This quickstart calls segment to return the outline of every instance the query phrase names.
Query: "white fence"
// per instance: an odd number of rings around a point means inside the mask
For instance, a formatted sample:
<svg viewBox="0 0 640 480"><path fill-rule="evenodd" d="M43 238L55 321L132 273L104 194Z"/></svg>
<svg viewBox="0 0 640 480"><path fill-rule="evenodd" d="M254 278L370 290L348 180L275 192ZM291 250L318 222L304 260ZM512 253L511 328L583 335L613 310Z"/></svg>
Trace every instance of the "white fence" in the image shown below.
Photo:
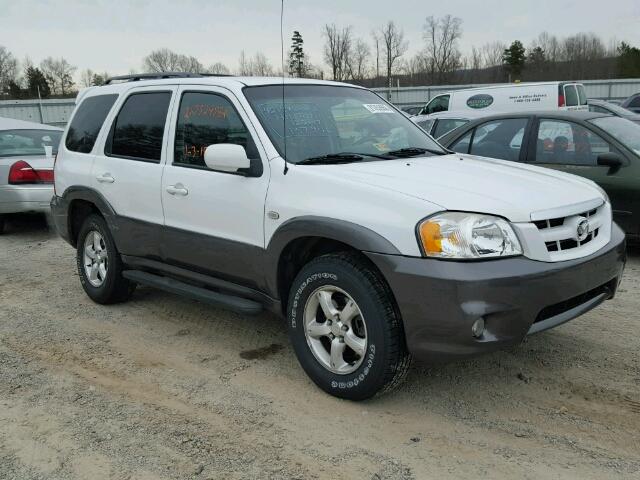
<svg viewBox="0 0 640 480"><path fill-rule="evenodd" d="M408 105L421 105L426 103L433 97L439 94L455 90L470 88L487 86L487 84L474 84L472 85L436 86L388 88L377 88L373 89L385 98L397 105L403 106ZM622 80L592 80L578 81L584 84L587 96L589 98L621 101L633 94L640 92L640 79L626 79Z"/></svg>
<svg viewBox="0 0 640 480"><path fill-rule="evenodd" d="M59 126L65 126L75 106L75 99L55 99L53 100L10 100L0 101L0 117L5 117ZM435 95L453 90L485 86L486 84L476 84L474 85L437 86L389 88L381 88L373 89L396 105L419 105L424 104ZM582 81L588 97L609 100L622 100L635 93L640 92L640 79L625 79L623 80L592 80Z"/></svg>

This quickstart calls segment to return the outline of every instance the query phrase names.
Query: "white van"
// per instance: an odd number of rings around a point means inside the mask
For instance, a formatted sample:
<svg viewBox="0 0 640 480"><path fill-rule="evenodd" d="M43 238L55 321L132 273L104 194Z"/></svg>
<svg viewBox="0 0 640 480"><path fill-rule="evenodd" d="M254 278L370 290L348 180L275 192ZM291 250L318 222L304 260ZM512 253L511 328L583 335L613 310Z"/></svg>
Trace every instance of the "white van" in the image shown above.
<svg viewBox="0 0 640 480"><path fill-rule="evenodd" d="M422 115L429 115L433 113L447 111L470 111L505 112L529 110L581 110L588 111L587 98L583 84L568 82L545 82L543 83L530 83L508 84L452 91L444 94L439 95L430 100L420 113Z"/></svg>

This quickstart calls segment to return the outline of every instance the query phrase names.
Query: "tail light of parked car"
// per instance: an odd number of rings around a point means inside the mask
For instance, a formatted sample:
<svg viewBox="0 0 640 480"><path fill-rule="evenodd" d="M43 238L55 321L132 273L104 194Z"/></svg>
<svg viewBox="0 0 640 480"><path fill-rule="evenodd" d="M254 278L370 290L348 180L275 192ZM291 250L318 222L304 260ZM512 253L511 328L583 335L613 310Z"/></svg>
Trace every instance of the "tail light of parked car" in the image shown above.
<svg viewBox="0 0 640 480"><path fill-rule="evenodd" d="M564 88L562 84L560 84L558 88L558 107L565 107L565 103Z"/></svg>
<svg viewBox="0 0 640 480"><path fill-rule="evenodd" d="M35 169L25 161L21 160L14 163L11 167L9 173L8 183L13 185L26 184L51 184L54 180L54 174L53 169Z"/></svg>

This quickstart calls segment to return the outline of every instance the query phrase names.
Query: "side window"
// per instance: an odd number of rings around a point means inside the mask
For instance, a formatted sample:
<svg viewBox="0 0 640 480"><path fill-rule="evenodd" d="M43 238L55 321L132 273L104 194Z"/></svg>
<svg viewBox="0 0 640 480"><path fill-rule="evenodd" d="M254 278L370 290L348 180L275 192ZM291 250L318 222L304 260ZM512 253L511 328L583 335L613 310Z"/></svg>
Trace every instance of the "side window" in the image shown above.
<svg viewBox="0 0 640 480"><path fill-rule="evenodd" d="M578 94L575 85L567 85L564 87L566 104L567 107L578 106L579 102Z"/></svg>
<svg viewBox="0 0 640 480"><path fill-rule="evenodd" d="M206 167L204 159L204 151L210 144L228 143L240 145L244 147L250 159L259 159L259 155L249 132L231 102L223 96L213 93L186 92L182 96L176 130L173 164L187 166Z"/></svg>
<svg viewBox="0 0 640 480"><path fill-rule="evenodd" d="M630 102L629 107L631 107L635 108L640 107L640 96L639 96L635 98Z"/></svg>
<svg viewBox="0 0 640 480"><path fill-rule="evenodd" d="M554 120L540 120L536 149L536 162L553 164L597 166L597 157L601 154L615 151L614 147L600 137L581 125L570 122Z"/></svg>
<svg viewBox="0 0 640 480"><path fill-rule="evenodd" d="M605 109L601 107L596 105L590 104L589 107L589 111L599 113L609 114L610 112Z"/></svg>
<svg viewBox="0 0 640 480"><path fill-rule="evenodd" d="M105 118L111 109L118 96L117 94L111 94L109 95L100 95L87 98L79 105L71 123L65 141L65 145L68 150L81 153L90 153L94 145Z"/></svg>
<svg viewBox="0 0 640 480"><path fill-rule="evenodd" d="M469 153L469 149L472 135L474 131L473 129L466 134L449 147L452 150L459 153Z"/></svg>
<svg viewBox="0 0 640 480"><path fill-rule="evenodd" d="M428 120L424 120L416 122L416 123L428 133L431 133L431 129L435 121L436 120L430 119Z"/></svg>
<svg viewBox="0 0 640 480"><path fill-rule="evenodd" d="M470 153L474 155L513 161L519 161L524 133L528 120L527 118L519 118L517 119L505 119L488 122L476 128Z"/></svg>
<svg viewBox="0 0 640 480"><path fill-rule="evenodd" d="M427 106L426 109L428 114L439 112L447 111L449 107L449 95L443 95L435 97Z"/></svg>
<svg viewBox="0 0 640 480"><path fill-rule="evenodd" d="M171 97L171 92L145 92L132 94L126 99L113 124L105 150L106 155L145 161L160 162L163 138L168 109Z"/></svg>
<svg viewBox="0 0 640 480"><path fill-rule="evenodd" d="M434 138L438 138L467 123L467 120L459 119L440 119L437 124L433 134Z"/></svg>

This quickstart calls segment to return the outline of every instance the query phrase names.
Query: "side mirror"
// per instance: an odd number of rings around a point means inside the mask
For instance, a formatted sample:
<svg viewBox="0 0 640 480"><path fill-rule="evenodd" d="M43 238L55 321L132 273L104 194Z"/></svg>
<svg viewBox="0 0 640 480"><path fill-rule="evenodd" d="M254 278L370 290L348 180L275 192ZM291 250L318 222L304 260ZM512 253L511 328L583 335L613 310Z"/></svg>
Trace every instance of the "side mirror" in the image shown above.
<svg viewBox="0 0 640 480"><path fill-rule="evenodd" d="M625 163L624 159L618 154L613 152L601 153L603 154L598 155L597 160L597 165L602 166L609 167L607 174L608 175L616 173Z"/></svg>
<svg viewBox="0 0 640 480"><path fill-rule="evenodd" d="M235 173L242 169L246 169L250 168L250 162L245 150L241 145L231 144L215 144L207 147L204 154L204 160L207 167L212 170Z"/></svg>

